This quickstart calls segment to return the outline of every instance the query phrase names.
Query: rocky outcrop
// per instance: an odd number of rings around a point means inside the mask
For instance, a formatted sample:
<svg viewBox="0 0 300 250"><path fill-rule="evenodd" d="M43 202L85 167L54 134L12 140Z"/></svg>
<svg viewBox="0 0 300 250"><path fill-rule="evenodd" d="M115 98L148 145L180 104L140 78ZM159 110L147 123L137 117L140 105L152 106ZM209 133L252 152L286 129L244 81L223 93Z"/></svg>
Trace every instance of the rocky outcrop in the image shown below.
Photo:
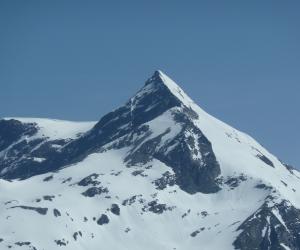
<svg viewBox="0 0 300 250"><path fill-rule="evenodd" d="M256 249L261 250L282 250L287 249L296 250L300 250L300 210L291 205L288 201L283 201L277 204L273 204L269 201L266 201L255 213L248 218L236 230L241 231L234 243L235 249L248 250Z"/></svg>

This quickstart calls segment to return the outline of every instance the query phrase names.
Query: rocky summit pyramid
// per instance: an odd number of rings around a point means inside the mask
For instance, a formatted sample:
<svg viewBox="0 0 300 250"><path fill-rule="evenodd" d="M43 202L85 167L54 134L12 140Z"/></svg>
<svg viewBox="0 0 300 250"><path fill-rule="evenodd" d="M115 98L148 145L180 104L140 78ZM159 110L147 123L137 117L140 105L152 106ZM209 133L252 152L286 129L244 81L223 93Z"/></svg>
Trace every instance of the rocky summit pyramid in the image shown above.
<svg viewBox="0 0 300 250"><path fill-rule="evenodd" d="M121 250L126 249L135 250L207 250L254 249L269 250L300 249L300 173L292 167L285 165L252 138L209 115L193 102L176 83L160 71L156 71L141 89L121 107L107 114L98 122L71 122L45 119L23 118L3 118L0 122L0 249L22 249L49 250L58 249Z"/></svg>

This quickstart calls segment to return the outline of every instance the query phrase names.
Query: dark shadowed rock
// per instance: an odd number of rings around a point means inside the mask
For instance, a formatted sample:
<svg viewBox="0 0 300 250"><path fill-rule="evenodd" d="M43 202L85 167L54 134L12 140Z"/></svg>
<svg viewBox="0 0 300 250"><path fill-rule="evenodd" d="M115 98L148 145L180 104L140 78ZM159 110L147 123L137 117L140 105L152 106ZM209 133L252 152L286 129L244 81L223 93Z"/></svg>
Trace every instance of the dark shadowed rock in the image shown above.
<svg viewBox="0 0 300 250"><path fill-rule="evenodd" d="M94 173L84 178L80 181L78 183L79 186L86 186L91 185L95 186L101 184L101 182L99 181L97 181L97 179L99 176L99 174Z"/></svg>
<svg viewBox="0 0 300 250"><path fill-rule="evenodd" d="M233 189L239 186L240 183L247 180L247 177L244 175L242 174L238 176L234 176L228 177L225 181L224 179L224 184L230 187L230 189Z"/></svg>
<svg viewBox="0 0 300 250"><path fill-rule="evenodd" d="M274 165L272 161L264 155L262 154L258 154L257 157L265 163L270 166L274 168Z"/></svg>
<svg viewBox="0 0 300 250"><path fill-rule="evenodd" d="M255 188L267 190L272 190L273 188L272 187L267 185L263 183L259 183L261 184L257 184L255 187Z"/></svg>
<svg viewBox="0 0 300 250"><path fill-rule="evenodd" d="M205 227L204 227L200 228L200 229L195 231L190 234L191 237L196 237L200 232L205 230Z"/></svg>
<svg viewBox="0 0 300 250"><path fill-rule="evenodd" d="M100 225L108 224L109 223L109 219L107 215L104 214L103 213L97 221L97 224Z"/></svg>
<svg viewBox="0 0 300 250"><path fill-rule="evenodd" d="M110 210L113 214L118 215L120 215L120 209L118 205L116 204L112 204Z"/></svg>
<svg viewBox="0 0 300 250"><path fill-rule="evenodd" d="M157 189L162 190L169 186L174 186L176 183L176 176L168 171L167 171L161 175L163 176L159 178L152 182L155 184L155 185Z"/></svg>
<svg viewBox="0 0 300 250"><path fill-rule="evenodd" d="M59 246L66 246L68 243L68 241L64 239L60 239L62 240L54 240L55 243Z"/></svg>
<svg viewBox="0 0 300 250"><path fill-rule="evenodd" d="M54 210L53 208L53 213L55 217L61 216L61 214L59 210L55 208Z"/></svg>
<svg viewBox="0 0 300 250"><path fill-rule="evenodd" d="M127 199L125 199L122 203L123 206L131 205L136 202L136 201L138 197L142 197L142 195L135 195Z"/></svg>
<svg viewBox="0 0 300 250"><path fill-rule="evenodd" d="M165 211L170 211L174 209L174 207L168 206L166 204L158 203L157 199L147 203L142 209L144 212L149 211L157 214L161 214Z"/></svg>
<svg viewBox="0 0 300 250"><path fill-rule="evenodd" d="M140 176L145 177L148 175L144 174L144 170L136 170L131 173L133 176Z"/></svg>
<svg viewBox="0 0 300 250"><path fill-rule="evenodd" d="M88 189L81 194L87 197L93 197L97 195L100 195L104 193L108 193L108 189L107 188L99 187L92 187Z"/></svg>
<svg viewBox="0 0 300 250"><path fill-rule="evenodd" d="M10 208L19 208L27 210L31 210L36 212L42 215L46 215L48 210L48 208L35 207L27 206L14 206Z"/></svg>
<svg viewBox="0 0 300 250"><path fill-rule="evenodd" d="M234 243L236 249L248 250L257 249L261 250L274 249L285 249L281 246L284 245L292 250L300 250L300 211L286 201L283 201L270 207L267 202L263 205L252 215L248 218L236 229L241 231Z"/></svg>
<svg viewBox="0 0 300 250"><path fill-rule="evenodd" d="M34 135L37 131L36 124L32 123L29 123L25 124L19 121L14 119L9 119L11 120L0 120L0 151L2 151L13 143L19 140L23 136L27 135L28 136Z"/></svg>
<svg viewBox="0 0 300 250"><path fill-rule="evenodd" d="M31 245L31 242L16 242L15 245L22 246L27 246Z"/></svg>
<svg viewBox="0 0 300 250"><path fill-rule="evenodd" d="M76 232L74 232L73 235L74 240L77 241L78 236L82 237L82 232L80 231Z"/></svg>
<svg viewBox="0 0 300 250"><path fill-rule="evenodd" d="M220 174L220 168L213 151L211 144L203 134L193 123L192 119L185 113L177 109L172 112L174 121L182 126L181 132L171 140L164 144L161 143L163 136L171 132L168 128L161 134L153 138L146 140L149 135L145 134L142 141L138 141L136 146L132 150L125 159L128 165L132 165L145 164L149 162L153 159L157 159L169 166L175 173L176 183L185 191L191 193L201 192L206 193L212 193L217 192L220 188L217 182L217 178Z"/></svg>
<svg viewBox="0 0 300 250"><path fill-rule="evenodd" d="M55 195L47 195L43 196L43 199L49 201L53 201L53 200L55 197Z"/></svg>
<svg viewBox="0 0 300 250"><path fill-rule="evenodd" d="M46 177L42 180L45 182L49 181L53 179L53 175L51 175Z"/></svg>
<svg viewBox="0 0 300 250"><path fill-rule="evenodd" d="M25 123L12 119L10 120L0 120L0 151L5 149L5 155L0 156L0 177L9 180L18 178L23 179L28 178L34 175L47 172L51 169L47 168L47 171L41 171L47 165L47 159L54 157L58 152L57 148L51 146L54 144L57 145L63 145L67 143L67 141L62 139L58 140L50 140L46 137L30 137L36 135L39 129L37 123ZM33 138L27 141L27 137ZM51 170L54 170L53 165Z"/></svg>

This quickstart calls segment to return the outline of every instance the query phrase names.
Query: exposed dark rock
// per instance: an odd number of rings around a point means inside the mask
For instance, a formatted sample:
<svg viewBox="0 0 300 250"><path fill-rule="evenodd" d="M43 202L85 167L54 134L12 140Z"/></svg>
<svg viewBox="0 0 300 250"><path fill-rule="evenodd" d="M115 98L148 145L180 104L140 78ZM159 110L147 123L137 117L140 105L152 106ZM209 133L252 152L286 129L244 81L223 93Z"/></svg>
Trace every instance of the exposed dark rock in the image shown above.
<svg viewBox="0 0 300 250"><path fill-rule="evenodd" d="M122 172L123 171L118 171L116 172L112 172L111 175L115 176L119 176Z"/></svg>
<svg viewBox="0 0 300 250"><path fill-rule="evenodd" d="M176 177L176 183L185 191L191 193L201 192L206 193L213 193L220 190L216 179L220 173L220 168L212 149L211 143L193 123L187 115L178 109L174 109L173 112L174 121L182 125L182 131L170 141L161 146L162 137L171 132L170 129L166 129L163 133L151 139L147 140L147 136L135 146L125 159L126 163L130 165L145 164L149 162L154 158L158 159L173 169Z"/></svg>
<svg viewBox="0 0 300 250"><path fill-rule="evenodd" d="M84 178L80 181L78 183L79 186L86 186L91 185L95 186L101 184L101 182L96 180L99 176L99 174L94 173Z"/></svg>
<svg viewBox="0 0 300 250"><path fill-rule="evenodd" d="M101 195L103 193L108 193L108 189L107 188L99 187L92 187L88 189L84 192L81 194L87 197L93 197L97 195Z"/></svg>
<svg viewBox="0 0 300 250"><path fill-rule="evenodd" d="M208 216L208 212L206 211L202 211L201 213L202 217L204 217Z"/></svg>
<svg viewBox="0 0 300 250"><path fill-rule="evenodd" d="M232 177L234 176L227 178L224 182L224 184L228 185L231 188L229 189L233 189L239 186L240 183L247 180L247 177L244 175L242 174L236 177Z"/></svg>
<svg viewBox="0 0 300 250"><path fill-rule="evenodd" d="M43 199L49 201L53 201L53 200L55 197L55 195L47 195L43 196Z"/></svg>
<svg viewBox="0 0 300 250"><path fill-rule="evenodd" d="M167 172L163 173L161 178L157 179L154 181L153 182L155 185L157 189L162 190L169 186L174 186L176 182L176 176L168 171L165 171Z"/></svg>
<svg viewBox="0 0 300 250"><path fill-rule="evenodd" d="M229 227L233 226L241 222L242 221L236 221L231 224L230 225Z"/></svg>
<svg viewBox="0 0 300 250"><path fill-rule="evenodd" d="M165 204L158 203L158 201L156 200L154 200L145 205L142 209L144 212L147 211L149 211L157 214L161 214L165 211L169 210L173 210L175 208L173 207L168 206Z"/></svg>
<svg viewBox="0 0 300 250"><path fill-rule="evenodd" d="M54 207L53 212L54 216L56 217L61 216L61 214L59 210L55 208Z"/></svg>
<svg viewBox="0 0 300 250"><path fill-rule="evenodd" d="M270 166L274 168L274 165L272 161L264 155L262 154L258 154L257 157L265 163Z"/></svg>
<svg viewBox="0 0 300 250"><path fill-rule="evenodd" d="M53 175L51 175L46 177L42 180L45 182L49 181L53 179Z"/></svg>
<svg viewBox="0 0 300 250"><path fill-rule="evenodd" d="M35 207L27 206L14 206L10 208L19 208L27 210L31 210L36 212L42 215L46 215L48 210L48 208Z"/></svg>
<svg viewBox="0 0 300 250"><path fill-rule="evenodd" d="M183 109L183 113L185 113L189 118L193 120L197 120L199 117L197 113L190 107L188 107L184 106Z"/></svg>
<svg viewBox="0 0 300 250"><path fill-rule="evenodd" d="M25 124L17 120L11 119L9 120L0 120L0 151L2 151L13 143L19 140L23 136L28 135L26 136L34 135L37 131L36 124L32 123L29 123Z"/></svg>
<svg viewBox="0 0 300 250"><path fill-rule="evenodd" d="M68 243L68 241L64 239L60 239L62 240L54 240L55 243L59 246L66 246Z"/></svg>
<svg viewBox="0 0 300 250"><path fill-rule="evenodd" d="M176 110L174 113L174 119L182 125L182 131L169 144L165 146L154 156L172 168L176 176L176 183L185 191L191 193L201 192L206 193L214 193L221 189L215 179L220 175L220 168L213 151L211 144L201 131L197 128L186 114ZM192 133L195 137L188 135ZM168 152L169 147L173 148ZM164 154L167 150L168 154ZM194 156L199 157L195 159Z"/></svg>
<svg viewBox="0 0 300 250"><path fill-rule="evenodd" d="M31 245L31 242L16 242L15 245L22 246L26 245L27 246Z"/></svg>
<svg viewBox="0 0 300 250"><path fill-rule="evenodd" d="M78 236L82 237L82 232L80 231L76 232L74 232L73 235L74 240L77 241Z"/></svg>
<svg viewBox="0 0 300 250"><path fill-rule="evenodd" d="M97 221L97 224L100 225L108 224L109 223L109 219L107 215L104 214L103 213Z"/></svg>
<svg viewBox="0 0 300 250"><path fill-rule="evenodd" d="M133 142L134 146L129 155L125 158L125 162L127 162L127 166L131 166L141 164L139 163L145 164L152 160L156 151L157 151L157 147L160 143L163 136L170 132L170 129L166 129L166 131L160 135L151 139L147 140L147 137L151 135L151 133L146 133L142 138L142 139L137 142Z"/></svg>
<svg viewBox="0 0 300 250"><path fill-rule="evenodd" d="M195 231L190 234L191 237L196 237L200 232L205 230L205 227L204 227L200 228L200 229Z"/></svg>
<svg viewBox="0 0 300 250"><path fill-rule="evenodd" d="M137 197L142 197L142 195L135 195L123 201L122 204L123 206L130 205L131 205L136 202Z"/></svg>
<svg viewBox="0 0 300 250"><path fill-rule="evenodd" d="M257 249L261 250L272 249L283 249L282 244L292 250L299 250L300 248L300 210L294 207L286 201L283 201L270 207L267 202L252 215L243 222L237 229L242 231L235 240L234 245L236 249L248 250ZM277 218L281 217L281 219Z"/></svg>
<svg viewBox="0 0 300 250"><path fill-rule="evenodd" d="M272 190L273 188L272 187L262 183L261 184L257 184L255 187L255 188L268 190Z"/></svg>
<svg viewBox="0 0 300 250"><path fill-rule="evenodd" d="M137 175L144 177L148 176L145 174L143 174L144 170L135 170L137 171L133 171L131 174L134 176L139 176Z"/></svg>
<svg viewBox="0 0 300 250"><path fill-rule="evenodd" d="M185 218L189 213L190 215L191 210L189 208L188 211L182 215L182 218Z"/></svg>
<svg viewBox="0 0 300 250"><path fill-rule="evenodd" d="M0 171L2 171L1 177L8 180L19 178L24 179L37 174L45 173L51 170L56 170L51 166L45 167L47 164L47 159L53 157L57 154L57 148L51 146L54 144L60 145L66 144L66 140L56 140L50 141L47 137L33 138L27 141L26 137L34 136L38 131L38 126L34 123L23 123L14 119L10 120L0 120L0 151L4 149L6 150L5 155L0 157Z"/></svg>
<svg viewBox="0 0 300 250"><path fill-rule="evenodd" d="M116 204L112 204L110 210L113 214L118 215L120 215L120 209L118 205Z"/></svg>
<svg viewBox="0 0 300 250"><path fill-rule="evenodd" d="M62 184L69 182L72 180L72 177L69 177L65 179L62 181Z"/></svg>

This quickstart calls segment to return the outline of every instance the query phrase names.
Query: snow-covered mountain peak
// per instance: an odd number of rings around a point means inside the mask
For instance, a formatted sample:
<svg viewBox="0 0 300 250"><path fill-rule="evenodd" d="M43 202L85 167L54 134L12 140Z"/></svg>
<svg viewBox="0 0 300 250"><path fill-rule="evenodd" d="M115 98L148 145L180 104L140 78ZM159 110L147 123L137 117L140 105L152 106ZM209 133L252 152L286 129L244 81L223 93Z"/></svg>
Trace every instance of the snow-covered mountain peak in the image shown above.
<svg viewBox="0 0 300 250"><path fill-rule="evenodd" d="M188 107L189 107L191 103L195 103L193 101L184 91L179 85L163 72L160 70L156 70L152 76L146 81L145 88L148 90L152 88L156 89L158 86L162 85L168 89L172 95L176 97L180 102Z"/></svg>
<svg viewBox="0 0 300 250"><path fill-rule="evenodd" d="M200 248L206 250L222 249L226 250L237 249L243 250L300 249L300 175L298 171L285 165L252 138L211 116L194 103L176 83L161 71L156 71L139 91L123 105L102 117L97 123L75 123L55 120L14 118L0 120L0 220L0 249L68 249L72 250L91 249L128 249L195 250ZM36 228L44 228L43 233L37 233Z"/></svg>

